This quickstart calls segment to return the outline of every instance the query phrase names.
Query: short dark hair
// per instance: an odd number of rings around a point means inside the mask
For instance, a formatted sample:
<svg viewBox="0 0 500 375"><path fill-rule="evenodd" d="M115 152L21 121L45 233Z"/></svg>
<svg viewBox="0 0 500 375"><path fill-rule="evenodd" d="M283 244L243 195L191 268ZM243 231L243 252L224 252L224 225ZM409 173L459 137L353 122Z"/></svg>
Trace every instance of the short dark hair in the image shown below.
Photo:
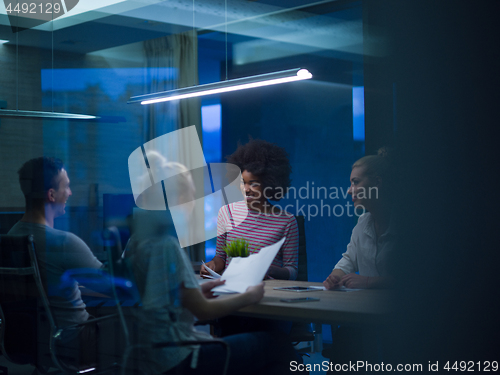
<svg viewBox="0 0 500 375"><path fill-rule="evenodd" d="M56 182L56 178L64 167L63 163L60 159L46 156L32 159L24 163L18 172L21 189L26 198L42 199L47 191L51 188L57 189Z"/></svg>
<svg viewBox="0 0 500 375"><path fill-rule="evenodd" d="M231 155L227 157L227 161L238 166L242 172L245 170L259 177L263 186L265 197L272 200L278 201L283 198L291 184L290 174L292 170L286 150L278 145L263 140L255 139L251 139L247 144L238 146L237 150Z"/></svg>

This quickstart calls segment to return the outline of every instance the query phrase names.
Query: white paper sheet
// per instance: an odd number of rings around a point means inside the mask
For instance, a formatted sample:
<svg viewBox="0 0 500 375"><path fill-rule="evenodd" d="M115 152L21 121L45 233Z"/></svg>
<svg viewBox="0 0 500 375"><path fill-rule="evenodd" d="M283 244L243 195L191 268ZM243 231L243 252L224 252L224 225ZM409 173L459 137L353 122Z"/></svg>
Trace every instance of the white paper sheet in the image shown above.
<svg viewBox="0 0 500 375"><path fill-rule="evenodd" d="M204 277L206 278L217 279L221 277L221 275L220 275L208 267L205 266L205 269L209 272L210 276L205 275ZM202 261L203 265L204 264L206 263Z"/></svg>
<svg viewBox="0 0 500 375"><path fill-rule="evenodd" d="M222 275L221 280L225 280L226 283L213 289L214 292L221 293L244 293L248 287L259 284L263 279L271 264L286 238L284 238L272 245L263 248L257 253L244 258L238 257L232 259L228 267Z"/></svg>

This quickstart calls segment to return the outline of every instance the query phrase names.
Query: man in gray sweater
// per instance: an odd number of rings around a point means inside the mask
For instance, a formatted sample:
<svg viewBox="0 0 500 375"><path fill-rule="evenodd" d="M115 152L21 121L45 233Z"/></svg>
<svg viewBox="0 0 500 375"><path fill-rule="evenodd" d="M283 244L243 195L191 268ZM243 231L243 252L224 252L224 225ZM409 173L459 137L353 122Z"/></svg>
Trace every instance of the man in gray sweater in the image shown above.
<svg viewBox="0 0 500 375"><path fill-rule="evenodd" d="M82 239L71 233L54 229L54 219L65 213L65 206L68 199L71 195L70 182L68 175L61 160L47 157L39 157L26 162L18 171L21 189L25 197L26 205L25 213L21 220L8 232L13 235L33 234L41 279L49 300L56 323L60 327L85 322L89 317L78 286L75 281L61 293L60 286L60 278L66 270L77 268L91 268L100 269L102 265ZM82 354L80 360L85 362L89 360L88 350L82 350L88 347L95 351L95 346L91 343L96 340L96 326L88 325L83 328L67 331L62 339L65 346L72 346Z"/></svg>

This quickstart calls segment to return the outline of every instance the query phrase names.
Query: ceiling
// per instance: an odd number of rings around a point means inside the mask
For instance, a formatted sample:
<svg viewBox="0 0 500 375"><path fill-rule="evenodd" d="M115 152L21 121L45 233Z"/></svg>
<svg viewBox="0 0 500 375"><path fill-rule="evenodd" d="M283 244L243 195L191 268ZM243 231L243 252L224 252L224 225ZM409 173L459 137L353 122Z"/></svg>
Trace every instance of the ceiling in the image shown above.
<svg viewBox="0 0 500 375"><path fill-rule="evenodd" d="M319 1L301 0L265 0L261 1L227 0L227 8L224 0L172 0L168 1L150 0L80 0L76 6L61 17L20 33L13 33L3 3L0 9L0 39L10 40L10 44L56 50L77 53L106 53L114 48L167 35L195 29L200 38L224 44L226 39L230 45L234 64L238 65L302 54L316 54L324 56L360 61L363 53L361 10L360 1L344 0L323 0Z"/></svg>

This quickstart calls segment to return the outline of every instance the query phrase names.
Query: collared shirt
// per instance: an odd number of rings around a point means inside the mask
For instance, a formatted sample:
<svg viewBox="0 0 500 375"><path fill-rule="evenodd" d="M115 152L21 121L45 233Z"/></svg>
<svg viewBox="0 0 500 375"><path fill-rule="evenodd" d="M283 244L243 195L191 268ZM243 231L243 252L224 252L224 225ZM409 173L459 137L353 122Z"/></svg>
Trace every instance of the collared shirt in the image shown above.
<svg viewBox="0 0 500 375"><path fill-rule="evenodd" d="M392 225L377 239L373 219L370 213L366 213L359 217L358 223L353 230L350 242L347 247L347 251L343 254L341 259L333 269L339 269L347 274L359 271L359 275L373 277L382 277L389 276L388 267L388 261L393 250L395 242L395 234Z"/></svg>

